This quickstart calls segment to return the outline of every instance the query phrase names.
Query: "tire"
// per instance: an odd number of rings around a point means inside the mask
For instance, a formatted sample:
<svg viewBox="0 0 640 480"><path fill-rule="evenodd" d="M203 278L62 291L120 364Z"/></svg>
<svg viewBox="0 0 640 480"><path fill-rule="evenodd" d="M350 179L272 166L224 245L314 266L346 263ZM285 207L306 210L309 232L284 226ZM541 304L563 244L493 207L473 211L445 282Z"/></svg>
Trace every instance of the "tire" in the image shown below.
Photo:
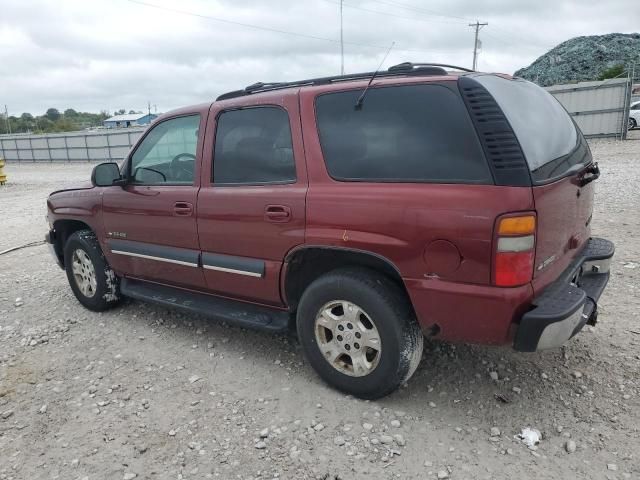
<svg viewBox="0 0 640 480"><path fill-rule="evenodd" d="M423 334L415 318L411 304L405 293L390 280L374 271L362 268L346 268L330 272L322 276L309 285L300 299L297 314L297 332L307 360L325 382L339 390L363 399L376 399L386 396L408 381L419 365L423 348Z"/></svg>
<svg viewBox="0 0 640 480"><path fill-rule="evenodd" d="M637 126L637 121L633 118L629 118L628 123L628 130L631 130L636 128Z"/></svg>
<svg viewBox="0 0 640 480"><path fill-rule="evenodd" d="M75 231L67 240L64 249L64 260L67 277L71 288L78 301L86 308L93 311L103 311L117 305L120 300L119 279L109 265L101 249L95 234L89 230Z"/></svg>

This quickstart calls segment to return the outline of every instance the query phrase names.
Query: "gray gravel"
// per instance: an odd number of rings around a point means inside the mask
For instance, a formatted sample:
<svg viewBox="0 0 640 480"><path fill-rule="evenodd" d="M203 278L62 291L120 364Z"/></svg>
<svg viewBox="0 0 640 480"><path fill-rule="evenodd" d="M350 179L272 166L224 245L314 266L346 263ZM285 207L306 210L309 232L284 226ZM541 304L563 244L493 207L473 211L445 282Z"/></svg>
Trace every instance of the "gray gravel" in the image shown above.
<svg viewBox="0 0 640 480"><path fill-rule="evenodd" d="M228 327L158 307L130 301L111 312L96 314L83 309L72 295L63 272L54 264L45 245L0 255L0 479L270 479L331 479L426 478L477 479L640 478L640 212L640 134L634 142L594 141L591 146L604 174L597 183L597 203L593 225L594 234L612 239L617 246L612 278L602 302L599 326L587 329L561 350L525 355L501 348L427 343L422 364L407 387L380 401L366 403L326 388L304 360L295 340ZM51 190L88 177L92 165L8 165L9 184L0 188L0 250L41 239L45 231L45 198ZM516 437L527 426L542 432L542 441L530 449Z"/></svg>

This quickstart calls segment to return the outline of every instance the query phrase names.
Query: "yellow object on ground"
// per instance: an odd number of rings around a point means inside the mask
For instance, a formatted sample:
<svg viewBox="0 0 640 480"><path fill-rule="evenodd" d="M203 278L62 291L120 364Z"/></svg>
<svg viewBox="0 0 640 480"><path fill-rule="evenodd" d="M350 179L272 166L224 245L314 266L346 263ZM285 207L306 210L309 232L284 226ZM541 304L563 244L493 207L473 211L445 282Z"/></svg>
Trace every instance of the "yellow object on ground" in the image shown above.
<svg viewBox="0 0 640 480"><path fill-rule="evenodd" d="M6 175L3 170L3 168L5 165L5 160L1 158L0 159L0 185L4 185L6 181Z"/></svg>

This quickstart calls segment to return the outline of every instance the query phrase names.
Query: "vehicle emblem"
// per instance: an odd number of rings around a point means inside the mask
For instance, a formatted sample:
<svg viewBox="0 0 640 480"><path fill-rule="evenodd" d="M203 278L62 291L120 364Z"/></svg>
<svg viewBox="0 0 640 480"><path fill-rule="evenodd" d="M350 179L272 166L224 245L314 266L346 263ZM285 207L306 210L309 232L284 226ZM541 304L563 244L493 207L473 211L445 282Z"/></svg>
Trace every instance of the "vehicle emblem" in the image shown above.
<svg viewBox="0 0 640 480"><path fill-rule="evenodd" d="M556 255L552 255L543 261L537 268L538 272L539 271L545 268L556 260L557 256Z"/></svg>

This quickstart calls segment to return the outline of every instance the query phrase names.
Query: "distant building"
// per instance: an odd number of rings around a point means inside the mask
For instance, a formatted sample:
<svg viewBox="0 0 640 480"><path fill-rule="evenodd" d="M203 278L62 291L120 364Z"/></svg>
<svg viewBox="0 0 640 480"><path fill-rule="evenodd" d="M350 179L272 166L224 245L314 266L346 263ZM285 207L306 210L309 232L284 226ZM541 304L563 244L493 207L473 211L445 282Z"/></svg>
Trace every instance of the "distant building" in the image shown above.
<svg viewBox="0 0 640 480"><path fill-rule="evenodd" d="M104 127L109 128L123 128L136 126L147 125L158 116L154 114L137 113L139 114L130 114L116 115L107 119L103 123Z"/></svg>

